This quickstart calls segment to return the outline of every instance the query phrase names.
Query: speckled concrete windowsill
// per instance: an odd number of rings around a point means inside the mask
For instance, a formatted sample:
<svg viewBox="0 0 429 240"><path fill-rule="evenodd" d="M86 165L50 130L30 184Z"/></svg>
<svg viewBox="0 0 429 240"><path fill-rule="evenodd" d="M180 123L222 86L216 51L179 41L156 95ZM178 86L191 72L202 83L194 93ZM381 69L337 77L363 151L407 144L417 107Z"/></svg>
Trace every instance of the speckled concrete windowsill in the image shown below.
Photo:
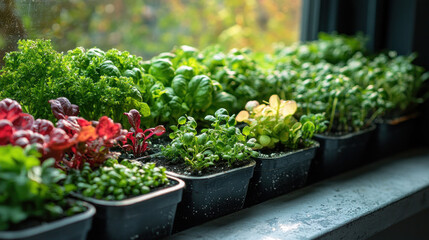
<svg viewBox="0 0 429 240"><path fill-rule="evenodd" d="M409 151L377 162L359 169L318 183L249 208L173 235L170 239L247 239L275 240L280 239L365 239L417 213L429 208L429 148Z"/></svg>

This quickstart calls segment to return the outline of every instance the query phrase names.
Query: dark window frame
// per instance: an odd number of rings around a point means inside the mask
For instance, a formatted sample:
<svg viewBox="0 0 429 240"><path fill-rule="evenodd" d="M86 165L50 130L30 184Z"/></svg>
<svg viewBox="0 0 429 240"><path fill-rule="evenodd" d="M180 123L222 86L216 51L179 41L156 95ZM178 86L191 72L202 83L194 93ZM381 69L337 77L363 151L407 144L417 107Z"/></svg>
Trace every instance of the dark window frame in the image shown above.
<svg viewBox="0 0 429 240"><path fill-rule="evenodd" d="M318 32L334 32L351 35L361 32L368 37L367 47L370 52L377 52L385 50L394 50L403 55L410 54L417 51L419 57L417 58L416 63L429 69L429 1L425 0L315 0L302 0L302 14L300 40L304 42L317 39Z"/></svg>

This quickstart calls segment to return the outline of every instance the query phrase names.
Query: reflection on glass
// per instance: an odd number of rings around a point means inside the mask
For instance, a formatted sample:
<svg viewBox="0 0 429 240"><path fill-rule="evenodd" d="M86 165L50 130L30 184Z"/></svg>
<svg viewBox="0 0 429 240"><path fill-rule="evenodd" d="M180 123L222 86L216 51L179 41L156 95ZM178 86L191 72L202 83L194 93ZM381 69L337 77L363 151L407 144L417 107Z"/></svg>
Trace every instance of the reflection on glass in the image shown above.
<svg viewBox="0 0 429 240"><path fill-rule="evenodd" d="M80 46L88 48L95 46L103 49L116 48L129 51L134 54L140 55L146 58L154 56L161 52L170 50L175 46L185 44L202 48L211 44L218 44L227 49L235 47L249 47L258 51L271 50L271 43L280 41L290 43L297 40L301 0L214 0L210 1L190 0L146 0L142 1L126 0L0 0L0 58L7 52L16 49L16 43L18 39L27 38L43 38L52 40L57 50L64 51Z"/></svg>

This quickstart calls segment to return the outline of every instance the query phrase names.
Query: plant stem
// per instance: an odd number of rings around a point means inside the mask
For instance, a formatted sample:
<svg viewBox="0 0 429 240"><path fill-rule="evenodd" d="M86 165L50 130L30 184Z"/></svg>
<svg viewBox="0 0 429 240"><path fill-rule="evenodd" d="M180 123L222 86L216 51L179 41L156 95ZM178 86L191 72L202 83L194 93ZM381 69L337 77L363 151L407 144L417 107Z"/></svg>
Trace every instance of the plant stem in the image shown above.
<svg viewBox="0 0 429 240"><path fill-rule="evenodd" d="M367 121L365 125L367 126L371 124L374 120L383 110L384 109L377 109L379 110L375 111Z"/></svg>
<svg viewBox="0 0 429 240"><path fill-rule="evenodd" d="M335 115L336 107L338 100L338 99L336 96L333 103L333 106L330 117L330 121L328 129L327 133L328 132L330 132L333 125L333 123Z"/></svg>

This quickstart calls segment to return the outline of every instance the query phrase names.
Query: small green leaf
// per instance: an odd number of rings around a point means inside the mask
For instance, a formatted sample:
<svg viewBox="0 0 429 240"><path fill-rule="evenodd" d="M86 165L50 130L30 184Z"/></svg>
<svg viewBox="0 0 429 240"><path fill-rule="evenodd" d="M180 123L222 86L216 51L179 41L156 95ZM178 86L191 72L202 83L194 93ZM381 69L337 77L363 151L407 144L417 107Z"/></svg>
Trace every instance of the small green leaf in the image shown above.
<svg viewBox="0 0 429 240"><path fill-rule="evenodd" d="M195 137L196 136L192 133L185 133L183 136L183 143L188 145L192 143Z"/></svg>
<svg viewBox="0 0 429 240"><path fill-rule="evenodd" d="M216 121L216 118L212 115L207 115L204 119L204 120L212 122Z"/></svg>
<svg viewBox="0 0 429 240"><path fill-rule="evenodd" d="M259 136L258 140L261 145L265 147L269 145L270 145L271 141L271 138L269 136L265 135L260 135L262 136Z"/></svg>
<svg viewBox="0 0 429 240"><path fill-rule="evenodd" d="M178 124L183 125L187 122L185 121L187 121L185 116L181 116L178 120Z"/></svg>
<svg viewBox="0 0 429 240"><path fill-rule="evenodd" d="M250 135L251 130L249 126L245 126L242 131L242 133L246 136Z"/></svg>
<svg viewBox="0 0 429 240"><path fill-rule="evenodd" d="M228 116L228 111L226 109L222 108L218 109L215 113L215 115L216 117L225 116L225 115Z"/></svg>

